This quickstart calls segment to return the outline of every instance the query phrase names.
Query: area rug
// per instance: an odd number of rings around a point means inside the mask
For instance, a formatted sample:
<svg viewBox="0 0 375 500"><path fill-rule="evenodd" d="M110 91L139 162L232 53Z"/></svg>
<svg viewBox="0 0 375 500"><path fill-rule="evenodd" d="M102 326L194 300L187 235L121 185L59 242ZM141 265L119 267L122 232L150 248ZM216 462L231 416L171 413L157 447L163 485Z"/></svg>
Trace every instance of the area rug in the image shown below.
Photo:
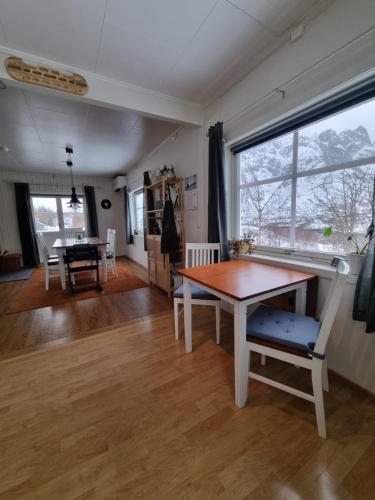
<svg viewBox="0 0 375 500"><path fill-rule="evenodd" d="M34 268L24 268L14 272L4 273L0 273L0 283L12 282L13 281L28 280L31 276L33 272Z"/></svg>
<svg viewBox="0 0 375 500"><path fill-rule="evenodd" d="M10 306L7 314L51 306L55 306L71 302L118 293L139 288L148 287L148 284L129 271L124 263L118 261L117 265L118 271L118 279L112 273L108 273L108 281L104 283L102 278L101 280L103 289L101 293L94 289L80 292L78 291L71 297L68 290L62 290L59 276L57 275L50 278L49 290L47 292L44 287L44 271L42 267L35 269L30 279L24 282L18 296ZM76 284L79 285L92 281L91 274L82 272L76 275Z"/></svg>

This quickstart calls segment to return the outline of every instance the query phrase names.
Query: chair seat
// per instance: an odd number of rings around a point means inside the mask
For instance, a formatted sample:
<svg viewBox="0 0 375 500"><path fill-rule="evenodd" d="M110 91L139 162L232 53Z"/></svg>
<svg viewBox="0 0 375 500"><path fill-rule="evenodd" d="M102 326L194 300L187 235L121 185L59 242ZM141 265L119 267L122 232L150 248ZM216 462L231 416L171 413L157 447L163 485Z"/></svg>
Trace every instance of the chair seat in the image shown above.
<svg viewBox="0 0 375 500"><path fill-rule="evenodd" d="M310 317L284 311L274 309L265 305L261 305L247 320L247 340L250 341L254 338L291 348L305 353L313 350L320 330L320 322Z"/></svg>
<svg viewBox="0 0 375 500"><path fill-rule="evenodd" d="M193 285L191 285L191 295L192 299L209 300L220 300L219 298L214 295L207 292ZM183 285L182 285L174 291L173 296L175 298L183 298Z"/></svg>
<svg viewBox="0 0 375 500"><path fill-rule="evenodd" d="M113 253L109 251L106 251L105 254L106 259L112 259L113 257ZM102 254L99 254L98 259L101 260L102 256Z"/></svg>

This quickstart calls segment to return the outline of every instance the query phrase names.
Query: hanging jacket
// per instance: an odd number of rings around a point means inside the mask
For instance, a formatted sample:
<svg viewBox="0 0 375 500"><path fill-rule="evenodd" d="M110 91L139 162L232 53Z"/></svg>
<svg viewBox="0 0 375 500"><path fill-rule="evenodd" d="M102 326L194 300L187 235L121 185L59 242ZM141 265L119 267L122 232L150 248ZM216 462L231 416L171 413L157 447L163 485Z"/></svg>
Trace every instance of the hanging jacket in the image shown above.
<svg viewBox="0 0 375 500"><path fill-rule="evenodd" d="M164 206L162 222L161 241L161 253L168 253L172 254L178 250L180 245L180 242L176 226L174 211L174 207L171 199L170 190L168 184L168 195L169 199L166 200Z"/></svg>

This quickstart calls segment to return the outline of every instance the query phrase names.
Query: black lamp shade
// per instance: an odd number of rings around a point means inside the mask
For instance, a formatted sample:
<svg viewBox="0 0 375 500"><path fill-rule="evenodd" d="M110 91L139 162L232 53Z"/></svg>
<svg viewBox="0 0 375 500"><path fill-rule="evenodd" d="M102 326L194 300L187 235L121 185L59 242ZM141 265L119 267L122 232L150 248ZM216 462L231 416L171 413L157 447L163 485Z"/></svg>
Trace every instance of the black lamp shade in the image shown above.
<svg viewBox="0 0 375 500"><path fill-rule="evenodd" d="M82 204L78 198L77 196L75 187L72 187L72 192L71 197L67 205L69 207L73 208L78 206Z"/></svg>

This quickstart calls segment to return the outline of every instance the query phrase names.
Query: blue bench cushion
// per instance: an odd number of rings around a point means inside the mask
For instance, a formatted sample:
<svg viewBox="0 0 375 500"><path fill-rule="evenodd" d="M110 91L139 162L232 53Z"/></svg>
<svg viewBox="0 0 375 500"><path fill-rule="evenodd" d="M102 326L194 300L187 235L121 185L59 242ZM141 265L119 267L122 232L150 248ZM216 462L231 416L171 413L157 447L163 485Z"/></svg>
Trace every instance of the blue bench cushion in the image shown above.
<svg viewBox="0 0 375 500"><path fill-rule="evenodd" d="M191 293L192 299L211 300L220 300L219 298L193 285L191 285ZM183 286L181 286L175 290L173 294L174 298L183 298Z"/></svg>
<svg viewBox="0 0 375 500"><path fill-rule="evenodd" d="M247 337L253 337L295 349L299 351L306 352L313 350L320 330L320 322L312 318L289 312L274 309L265 305L261 305L247 320Z"/></svg>

